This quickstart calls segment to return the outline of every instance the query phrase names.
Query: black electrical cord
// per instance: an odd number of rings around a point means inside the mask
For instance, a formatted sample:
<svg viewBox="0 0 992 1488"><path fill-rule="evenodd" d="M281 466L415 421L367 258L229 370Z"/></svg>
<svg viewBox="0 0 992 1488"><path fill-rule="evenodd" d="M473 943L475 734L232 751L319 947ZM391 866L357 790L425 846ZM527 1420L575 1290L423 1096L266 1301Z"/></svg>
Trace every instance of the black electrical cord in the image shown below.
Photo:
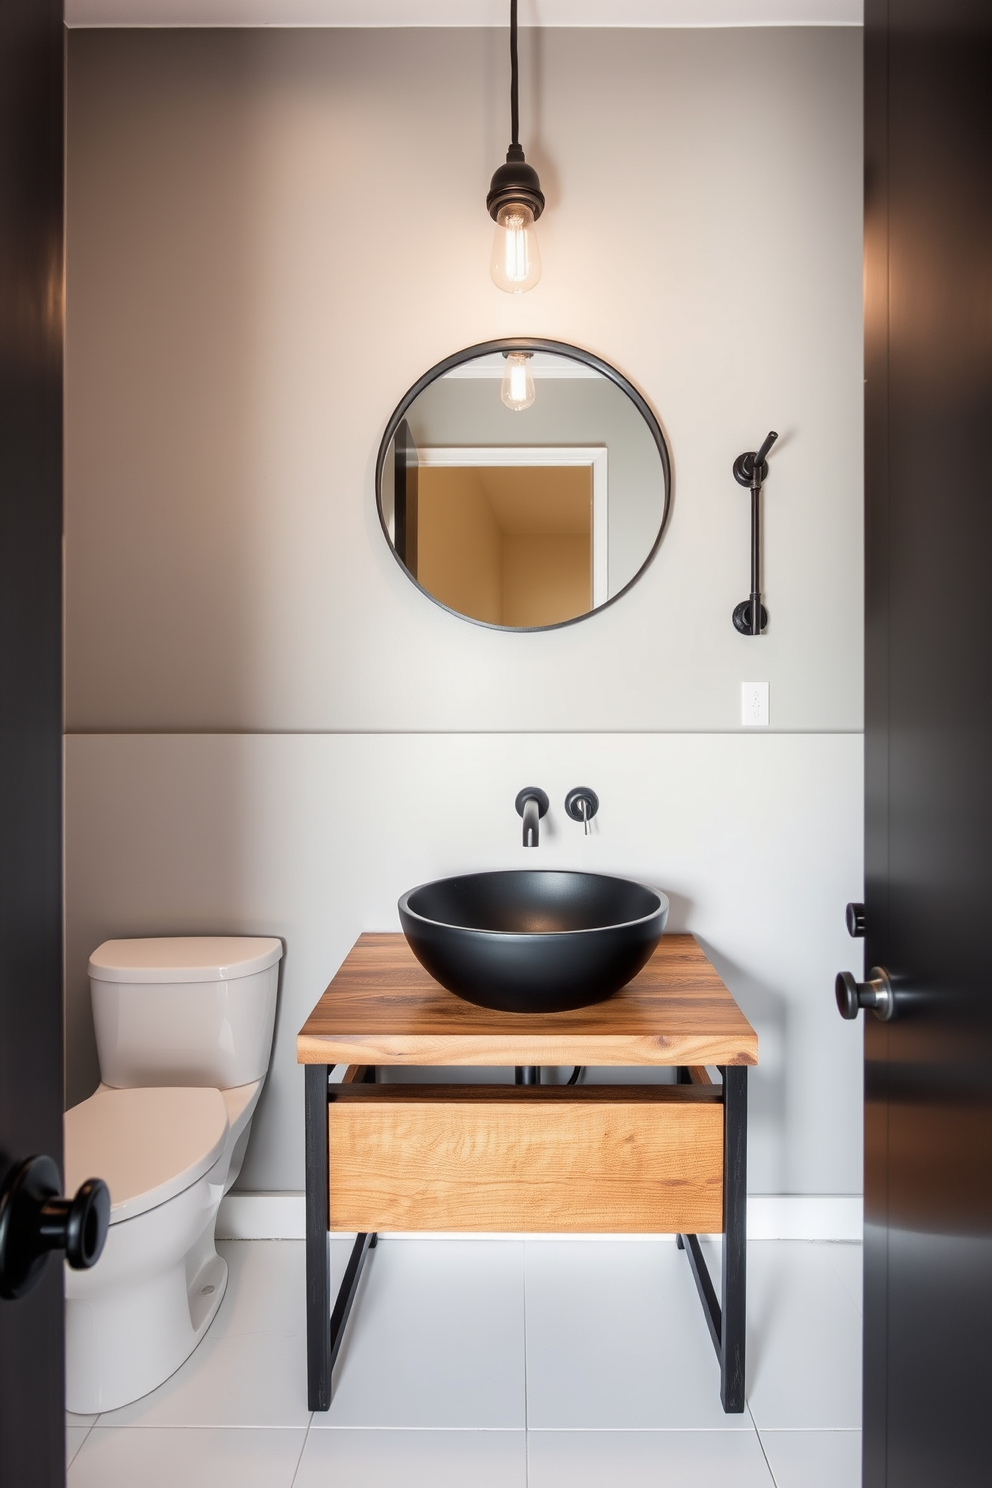
<svg viewBox="0 0 992 1488"><path fill-rule="evenodd" d="M579 1066L575 1066L573 1070L572 1074L565 1084L570 1085L576 1085L583 1072L585 1067Z"/></svg>
<svg viewBox="0 0 992 1488"><path fill-rule="evenodd" d="M514 147L519 144L518 69L517 34L517 0L510 0L510 52L511 74L511 142Z"/></svg>

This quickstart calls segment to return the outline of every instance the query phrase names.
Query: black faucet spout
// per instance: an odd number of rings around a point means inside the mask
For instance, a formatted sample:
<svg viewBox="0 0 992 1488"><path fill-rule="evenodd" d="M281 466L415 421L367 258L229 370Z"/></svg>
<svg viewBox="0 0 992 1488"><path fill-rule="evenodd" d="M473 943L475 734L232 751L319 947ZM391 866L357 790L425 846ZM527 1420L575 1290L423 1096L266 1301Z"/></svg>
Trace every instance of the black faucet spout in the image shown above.
<svg viewBox="0 0 992 1488"><path fill-rule="evenodd" d="M549 798L541 788L529 787L519 791L515 801L516 812L523 818L523 830L522 839L524 847L537 847L539 843L540 830L539 826L540 818L546 815L549 807Z"/></svg>

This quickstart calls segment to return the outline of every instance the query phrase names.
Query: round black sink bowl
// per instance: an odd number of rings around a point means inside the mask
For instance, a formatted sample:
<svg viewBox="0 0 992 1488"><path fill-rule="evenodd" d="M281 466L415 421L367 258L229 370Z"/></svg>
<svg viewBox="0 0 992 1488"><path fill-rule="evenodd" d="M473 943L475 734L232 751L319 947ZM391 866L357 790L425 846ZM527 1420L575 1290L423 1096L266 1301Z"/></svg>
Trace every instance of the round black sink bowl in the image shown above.
<svg viewBox="0 0 992 1488"><path fill-rule="evenodd" d="M525 1013L559 1011L591 1005L608 999L638 973L652 954L664 930L669 908L667 896L640 883L612 876L570 871L523 870L477 873L439 880L411 889L399 899L399 918L411 949L428 972L447 989L469 1002L496 1010Z"/></svg>

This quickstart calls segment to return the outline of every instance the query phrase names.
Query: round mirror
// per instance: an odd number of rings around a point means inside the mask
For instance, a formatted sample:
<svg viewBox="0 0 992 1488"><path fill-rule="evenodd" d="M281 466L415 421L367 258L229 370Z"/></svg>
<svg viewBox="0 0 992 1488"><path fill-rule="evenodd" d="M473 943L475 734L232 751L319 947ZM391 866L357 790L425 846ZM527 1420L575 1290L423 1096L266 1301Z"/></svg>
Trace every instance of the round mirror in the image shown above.
<svg viewBox="0 0 992 1488"><path fill-rule="evenodd" d="M393 553L411 579L439 605L469 620L495 628L537 630L568 624L616 600L639 577L659 546L670 505L670 459L662 429L642 396L616 369L589 353L563 343L531 338L482 343L449 357L425 374L408 392L389 421L377 458L376 483L379 517Z"/></svg>

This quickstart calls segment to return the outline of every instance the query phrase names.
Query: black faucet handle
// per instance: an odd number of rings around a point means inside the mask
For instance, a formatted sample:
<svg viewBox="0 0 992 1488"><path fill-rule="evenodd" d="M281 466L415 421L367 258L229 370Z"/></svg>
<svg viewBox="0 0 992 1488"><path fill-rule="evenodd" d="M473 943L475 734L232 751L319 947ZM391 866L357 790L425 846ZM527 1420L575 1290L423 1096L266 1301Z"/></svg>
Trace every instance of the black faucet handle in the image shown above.
<svg viewBox="0 0 992 1488"><path fill-rule="evenodd" d="M592 818L597 814L599 807L599 798L595 791L588 787L577 787L570 790L565 799L565 812L573 820L584 823L585 833L589 835L589 824Z"/></svg>

